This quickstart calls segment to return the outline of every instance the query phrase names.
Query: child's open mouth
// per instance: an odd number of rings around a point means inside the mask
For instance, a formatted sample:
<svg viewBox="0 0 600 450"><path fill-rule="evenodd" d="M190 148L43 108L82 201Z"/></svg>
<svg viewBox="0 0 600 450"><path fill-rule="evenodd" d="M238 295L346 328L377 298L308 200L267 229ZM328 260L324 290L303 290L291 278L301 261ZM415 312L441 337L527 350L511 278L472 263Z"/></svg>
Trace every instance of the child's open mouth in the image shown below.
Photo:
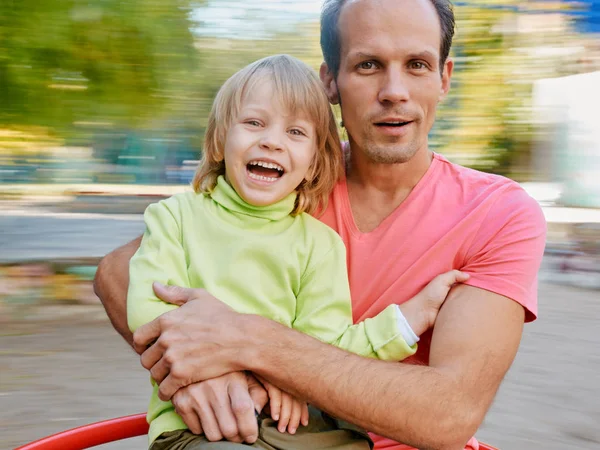
<svg viewBox="0 0 600 450"><path fill-rule="evenodd" d="M247 171L250 178L261 181L272 182L276 181L284 175L285 171L283 167L274 162L259 160L254 160L247 164Z"/></svg>

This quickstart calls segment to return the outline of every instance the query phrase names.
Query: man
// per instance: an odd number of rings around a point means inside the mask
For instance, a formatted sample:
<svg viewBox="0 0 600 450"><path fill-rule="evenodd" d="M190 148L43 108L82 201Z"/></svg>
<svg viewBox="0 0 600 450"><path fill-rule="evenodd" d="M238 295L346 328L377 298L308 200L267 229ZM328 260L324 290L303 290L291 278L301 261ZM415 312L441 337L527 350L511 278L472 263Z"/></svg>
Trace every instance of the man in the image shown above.
<svg viewBox="0 0 600 450"><path fill-rule="evenodd" d="M408 363L392 363L361 358L324 344L261 317L237 314L203 290L154 287L160 298L183 306L138 329L134 341L143 365L160 385L161 398L172 399L179 413L213 440L255 441L252 405L262 406L255 384L249 387L241 371L248 371L336 416L373 432L377 449L449 449L478 448L473 437L518 349L524 321L534 320L537 309L536 277L545 245L545 222L539 206L513 181L456 166L428 149L427 136L433 124L437 105L449 91L453 63L448 57L454 29L454 18L449 0L326 0L322 17L321 43L325 59L320 74L331 102L340 104L350 148L346 179L338 184L321 219L337 231L346 243L355 321L375 315L389 304L405 302L437 274L456 268L470 273L470 281L452 289L432 332L422 337L416 357ZM115 327L131 342L125 311L128 261L140 242L135 241L107 256L100 265L95 286Z"/></svg>

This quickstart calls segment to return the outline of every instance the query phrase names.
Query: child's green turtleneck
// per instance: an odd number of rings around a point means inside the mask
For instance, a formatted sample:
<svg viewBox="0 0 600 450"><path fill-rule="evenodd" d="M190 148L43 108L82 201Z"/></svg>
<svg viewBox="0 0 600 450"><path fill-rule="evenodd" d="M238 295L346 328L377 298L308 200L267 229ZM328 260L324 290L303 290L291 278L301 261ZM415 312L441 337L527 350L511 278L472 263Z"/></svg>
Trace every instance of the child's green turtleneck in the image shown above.
<svg viewBox="0 0 600 450"><path fill-rule="evenodd" d="M132 330L177 307L163 302L155 296L152 287L153 282L205 289L237 311L264 316L346 350L365 356L389 360L401 360L413 354L417 348L407 346L398 326L398 308L392 304L374 318L352 325L352 313L344 244L334 230L307 214L292 216L296 195L292 194L274 205L258 207L247 204L223 178L219 177L216 187L210 195L191 192L177 195L149 206L144 215L146 229L140 248L130 262L130 280L127 305L129 326ZM153 382L154 387L148 411L150 426L149 443L164 432L188 428L175 412L171 403L158 400L157 387Z"/></svg>

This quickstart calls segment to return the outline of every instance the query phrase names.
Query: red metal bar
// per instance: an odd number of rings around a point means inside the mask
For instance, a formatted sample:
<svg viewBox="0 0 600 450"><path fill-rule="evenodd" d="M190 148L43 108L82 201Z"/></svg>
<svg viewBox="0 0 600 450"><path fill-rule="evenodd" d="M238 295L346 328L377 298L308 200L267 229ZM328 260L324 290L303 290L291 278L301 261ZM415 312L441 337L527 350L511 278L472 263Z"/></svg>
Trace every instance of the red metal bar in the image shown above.
<svg viewBox="0 0 600 450"><path fill-rule="evenodd" d="M86 425L55 434L38 440L20 447L14 450L81 450L111 442L147 434L148 430L148 426L145 413L111 419Z"/></svg>
<svg viewBox="0 0 600 450"><path fill-rule="evenodd" d="M500 450L496 448L488 445L487 444L479 443L479 450Z"/></svg>
<svg viewBox="0 0 600 450"><path fill-rule="evenodd" d="M133 415L111 419L86 425L55 434L38 440L20 447L14 450L84 450L99 445L133 437L145 435L148 431L148 425L145 412ZM495 448L482 443L480 443L479 450L499 450Z"/></svg>

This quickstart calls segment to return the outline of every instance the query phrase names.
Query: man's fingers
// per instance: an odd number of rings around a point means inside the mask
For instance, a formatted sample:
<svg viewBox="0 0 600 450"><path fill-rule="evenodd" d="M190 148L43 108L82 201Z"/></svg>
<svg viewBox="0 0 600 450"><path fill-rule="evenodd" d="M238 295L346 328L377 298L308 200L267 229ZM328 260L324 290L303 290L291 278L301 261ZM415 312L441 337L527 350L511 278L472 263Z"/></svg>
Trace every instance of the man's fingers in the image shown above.
<svg viewBox="0 0 600 450"><path fill-rule="evenodd" d="M192 433L197 435L201 435L204 433L199 416L199 411L194 410L186 414L186 417L183 417L184 421Z"/></svg>
<svg viewBox="0 0 600 450"><path fill-rule="evenodd" d="M250 392L241 385L236 383L232 383L229 389L229 395L231 403L231 407L237 424L237 431L242 441L252 444L258 439L258 426L256 418L255 411L259 411L255 407L255 403L251 397Z"/></svg>
<svg viewBox="0 0 600 450"><path fill-rule="evenodd" d="M212 442L219 441L223 439L215 414L212 408L208 402L204 402L199 405L199 414L202 426L205 436L208 440Z"/></svg>
<svg viewBox="0 0 600 450"><path fill-rule="evenodd" d="M160 335L162 331L161 326L159 319L155 319L155 320L143 325L136 330L133 335L133 340L134 348L137 353L141 355Z"/></svg>
<svg viewBox="0 0 600 450"><path fill-rule="evenodd" d="M178 286L168 286L158 282L154 282L152 286L155 293L159 298L165 302L181 306L194 298L197 293L195 289L186 288Z"/></svg>
<svg viewBox="0 0 600 450"><path fill-rule="evenodd" d="M163 351L159 343L155 343L147 348L141 353L140 360L142 366L148 370L152 369L161 359L163 356Z"/></svg>
<svg viewBox="0 0 600 450"><path fill-rule="evenodd" d="M236 418L232 409L232 405L229 404L229 398L222 398L218 397L212 405L213 412L219 427L219 431L223 438L229 441L238 443L241 442L239 435Z"/></svg>
<svg viewBox="0 0 600 450"><path fill-rule="evenodd" d="M193 434L199 435L203 433L203 430L200 421L198 413L194 409L180 408L179 409L176 405L175 410L181 417L184 422L188 427Z"/></svg>
<svg viewBox="0 0 600 450"><path fill-rule="evenodd" d="M160 385L165 379L169 373L169 367L168 367L164 357L163 356L157 363L150 367L150 373L154 381ZM174 390L173 394L176 392Z"/></svg>
<svg viewBox="0 0 600 450"><path fill-rule="evenodd" d="M173 376L171 372L162 382L160 382L158 393L159 398L164 401L169 401L178 389L184 386L179 384L178 383ZM156 379L154 380L158 383Z"/></svg>

